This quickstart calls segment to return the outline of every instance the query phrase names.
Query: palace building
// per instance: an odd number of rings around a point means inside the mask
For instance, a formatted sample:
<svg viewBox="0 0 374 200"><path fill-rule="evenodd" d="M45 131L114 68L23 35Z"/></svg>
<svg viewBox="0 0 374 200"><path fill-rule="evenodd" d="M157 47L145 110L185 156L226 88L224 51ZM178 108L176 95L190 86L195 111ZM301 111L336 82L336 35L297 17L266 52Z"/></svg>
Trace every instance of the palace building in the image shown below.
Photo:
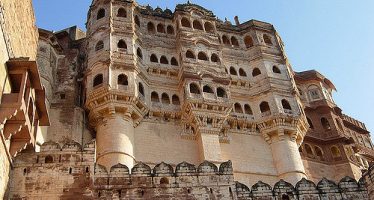
<svg viewBox="0 0 374 200"><path fill-rule="evenodd" d="M241 23L237 16L234 23L218 19L212 11L189 2L177 5L175 11L139 5L135 0L94 0L89 9L85 32L75 26L56 32L36 28L31 0L20 1L2 0L0 4L0 82L1 88L0 103L0 198L16 200L21 199L255 199L367 199L374 198L374 187L370 178L374 167L368 168L374 160L374 149L369 132L363 123L345 114L333 100L334 85L328 78L315 70L296 72L287 57L281 37L272 24L255 20Z"/></svg>

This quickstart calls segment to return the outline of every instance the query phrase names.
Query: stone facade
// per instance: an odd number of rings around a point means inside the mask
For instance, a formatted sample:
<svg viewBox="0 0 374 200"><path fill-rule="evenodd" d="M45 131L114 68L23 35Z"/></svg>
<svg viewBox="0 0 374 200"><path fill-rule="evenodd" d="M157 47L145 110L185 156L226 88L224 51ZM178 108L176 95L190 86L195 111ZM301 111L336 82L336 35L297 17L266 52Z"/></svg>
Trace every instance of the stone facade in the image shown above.
<svg viewBox="0 0 374 200"><path fill-rule="evenodd" d="M361 170L366 170L374 158L373 148L369 133L364 124L344 114L331 97L335 87L328 79L316 71L294 72L287 58L281 38L271 24L253 20L241 24L236 17L235 24L217 19L211 11L191 3L177 5L175 11L138 5L134 0L93 0L88 14L86 34L75 26L56 32L40 29L38 34L32 25L26 30L34 30L28 37L33 38L39 34L38 50L34 44L34 57L27 52L19 52L19 57L30 57L34 69L38 65L37 82L43 84L43 88L36 104L40 123L29 147L10 158L8 149L0 147L0 178L0 194L9 199L354 199L368 199L365 179L361 179ZM25 61L9 62L10 55L3 60L8 66L21 66ZM4 145L11 140L6 138L6 123L1 126ZM15 38L16 31L9 30L0 33ZM32 13L31 5L27 6L25 15ZM25 40L24 46L36 41Z"/></svg>

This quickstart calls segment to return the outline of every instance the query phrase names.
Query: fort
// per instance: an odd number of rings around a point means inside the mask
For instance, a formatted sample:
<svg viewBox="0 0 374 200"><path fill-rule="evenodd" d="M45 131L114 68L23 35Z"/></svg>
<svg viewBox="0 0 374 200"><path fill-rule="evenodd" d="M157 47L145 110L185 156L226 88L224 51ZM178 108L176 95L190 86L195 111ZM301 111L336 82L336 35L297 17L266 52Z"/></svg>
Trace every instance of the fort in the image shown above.
<svg viewBox="0 0 374 200"><path fill-rule="evenodd" d="M21 199L273 199L356 199L363 200L374 199L373 169L374 153L370 133L363 123L345 114L332 97L336 88L328 78L314 70L295 73L284 50L284 43L272 24L255 20L242 23L235 16L235 23L220 20L210 10L189 2L177 5L174 11L141 5L131 0L93 0L87 16L86 32L75 26L55 32L36 27L31 0L20 1L2 0L0 4L0 82L1 90L0 101L0 198L16 200Z"/></svg>

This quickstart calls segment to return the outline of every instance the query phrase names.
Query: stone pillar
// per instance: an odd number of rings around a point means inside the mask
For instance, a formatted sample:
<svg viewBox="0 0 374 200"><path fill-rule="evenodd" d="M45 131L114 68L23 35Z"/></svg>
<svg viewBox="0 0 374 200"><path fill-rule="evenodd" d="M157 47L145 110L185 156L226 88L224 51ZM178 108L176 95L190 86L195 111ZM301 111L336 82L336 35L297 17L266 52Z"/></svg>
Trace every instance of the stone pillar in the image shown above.
<svg viewBox="0 0 374 200"><path fill-rule="evenodd" d="M294 184L301 180L302 178L306 178L305 170L302 161L300 154L298 150L298 146L295 140L287 134L285 134L284 130L278 130L278 134L276 134L271 137L270 144L271 149L275 166L277 170L279 178L291 183Z"/></svg>
<svg viewBox="0 0 374 200"><path fill-rule="evenodd" d="M199 134L198 138L200 157L200 162L207 161L213 162L216 163L220 163L221 161L221 149L220 145L219 136L218 134L206 133L203 132Z"/></svg>
<svg viewBox="0 0 374 200"><path fill-rule="evenodd" d="M114 165L118 164L118 163L126 165L130 170L134 164L134 130L133 121L130 115L116 113L104 118L103 122L97 125L97 136L96 134L97 146L96 159L98 164L105 166L108 170Z"/></svg>

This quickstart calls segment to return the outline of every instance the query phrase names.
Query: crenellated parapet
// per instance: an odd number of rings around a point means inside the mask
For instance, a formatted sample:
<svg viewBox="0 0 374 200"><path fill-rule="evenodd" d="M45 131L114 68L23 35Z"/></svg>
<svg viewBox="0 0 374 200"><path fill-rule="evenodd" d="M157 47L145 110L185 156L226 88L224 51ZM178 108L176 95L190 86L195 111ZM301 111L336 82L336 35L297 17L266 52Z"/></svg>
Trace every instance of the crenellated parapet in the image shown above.
<svg viewBox="0 0 374 200"><path fill-rule="evenodd" d="M14 168L14 175L10 191L11 197L25 197L31 194L36 198L47 198L53 192L53 197L97 199L155 199L159 198L166 199L204 199L208 198L249 200L260 199L314 199L318 200L329 199L346 199L369 200L368 193L363 179L358 182L347 176L337 183L327 179L323 179L316 184L304 178L294 185L283 180L279 181L272 186L260 181L250 187L234 181L233 167L231 161L218 164L206 161L196 166L187 162L183 162L176 165L171 165L164 162L150 165L139 161L131 168L121 164L116 164L108 168L95 162L94 158L95 146L94 140L82 147L73 140L62 145L52 142L47 142L42 145L41 153L23 153L17 157Z"/></svg>

